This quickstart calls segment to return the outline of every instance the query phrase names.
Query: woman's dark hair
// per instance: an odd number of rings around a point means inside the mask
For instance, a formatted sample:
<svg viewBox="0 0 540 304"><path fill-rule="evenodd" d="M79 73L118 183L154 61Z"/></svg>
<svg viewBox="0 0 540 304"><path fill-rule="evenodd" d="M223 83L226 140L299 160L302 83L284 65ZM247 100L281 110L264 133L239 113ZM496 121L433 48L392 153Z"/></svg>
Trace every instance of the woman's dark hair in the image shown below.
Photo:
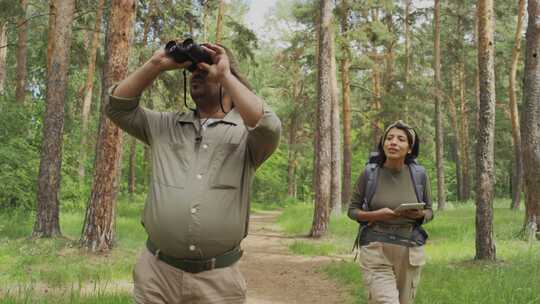
<svg viewBox="0 0 540 304"><path fill-rule="evenodd" d="M394 128L399 129L404 131L407 137L411 153L406 154L405 163L408 164L412 163L419 155L419 150L420 140L417 134L414 129L407 124L400 120L399 120L388 126L383 135L382 135L377 148L378 154L376 161L381 167L386 160L386 156L384 152L384 142L389 131Z"/></svg>

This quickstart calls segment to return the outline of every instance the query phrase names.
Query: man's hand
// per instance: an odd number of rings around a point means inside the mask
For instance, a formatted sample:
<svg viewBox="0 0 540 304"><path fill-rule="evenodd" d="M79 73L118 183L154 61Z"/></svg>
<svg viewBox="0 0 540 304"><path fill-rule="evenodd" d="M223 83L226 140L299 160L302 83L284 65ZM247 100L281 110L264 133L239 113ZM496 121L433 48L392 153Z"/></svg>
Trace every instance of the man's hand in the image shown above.
<svg viewBox="0 0 540 304"><path fill-rule="evenodd" d="M155 52L148 62L149 63L156 68L161 72L170 70L186 68L192 64L190 60L182 63L178 63L171 57L167 55L164 48L161 48Z"/></svg>
<svg viewBox="0 0 540 304"><path fill-rule="evenodd" d="M221 83L223 79L230 75L231 75L229 58L228 57L225 50L221 46L214 44L206 43L202 45L203 50L207 52L210 56L212 60L213 64L212 65L202 62L198 64L198 68L199 68L207 72L207 79L208 81Z"/></svg>
<svg viewBox="0 0 540 304"><path fill-rule="evenodd" d="M415 220L423 218L425 215L424 211L421 209L409 209L411 210L406 210L394 212L400 217L402 217Z"/></svg>

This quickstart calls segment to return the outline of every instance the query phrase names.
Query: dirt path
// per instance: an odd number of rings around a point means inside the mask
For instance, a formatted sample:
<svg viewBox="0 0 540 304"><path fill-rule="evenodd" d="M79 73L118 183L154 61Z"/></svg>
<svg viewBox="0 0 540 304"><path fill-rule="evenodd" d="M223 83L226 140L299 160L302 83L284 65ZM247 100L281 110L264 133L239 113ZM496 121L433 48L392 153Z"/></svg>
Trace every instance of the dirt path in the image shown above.
<svg viewBox="0 0 540 304"><path fill-rule="evenodd" d="M308 257L293 255L288 252L287 245L295 240L282 234L274 223L279 213L275 212L265 212L251 215L249 233L248 237L241 243L245 253L240 262L240 269L246 278L248 286L248 297L247 304L292 304L296 303L323 304L340 304L349 302L349 298L344 290L338 286L336 282L327 279L324 274L316 270L326 263L330 263L331 259L323 257Z"/></svg>

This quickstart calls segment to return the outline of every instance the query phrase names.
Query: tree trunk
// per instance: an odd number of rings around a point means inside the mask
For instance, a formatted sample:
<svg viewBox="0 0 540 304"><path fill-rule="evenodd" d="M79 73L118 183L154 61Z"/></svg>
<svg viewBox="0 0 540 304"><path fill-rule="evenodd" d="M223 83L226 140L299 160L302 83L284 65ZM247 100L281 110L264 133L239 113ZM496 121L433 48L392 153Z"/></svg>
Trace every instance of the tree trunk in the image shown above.
<svg viewBox="0 0 540 304"><path fill-rule="evenodd" d="M458 146L461 151L460 153L462 162L462 192L461 196L463 201L467 201L470 197L470 191L469 148L469 136L468 113L467 115L468 110L466 102L465 93L466 87L464 66L465 58L462 58L459 67L459 75L460 105L460 116L459 137Z"/></svg>
<svg viewBox="0 0 540 304"><path fill-rule="evenodd" d="M96 65L97 50L99 45L99 38L101 30L101 22L104 5L105 0L99 0L96 13L96 17L94 29L91 40L90 51L88 59L88 63L87 76L85 86L85 92L82 109L81 122L81 137L79 157L79 180L82 181L85 176L85 166L87 155L88 124L89 120L94 84L94 77Z"/></svg>
<svg viewBox="0 0 540 304"><path fill-rule="evenodd" d="M516 94L516 78L517 68L521 47L521 37L525 8L525 0L519 0L516 32L514 40L514 47L512 51L512 56L509 77L509 103L512 127L512 133L514 149L514 163L512 183L512 200L511 209L518 210L520 204L523 179L523 166L521 136L517 101Z"/></svg>
<svg viewBox="0 0 540 304"><path fill-rule="evenodd" d="M410 44L411 46L410 37L410 30L409 19L411 3L411 0L405 0L404 22L405 34L405 68L404 75L405 73L404 108L404 113L405 121L409 121L409 97L408 99L409 92L409 88L411 65Z"/></svg>
<svg viewBox="0 0 540 304"><path fill-rule="evenodd" d="M437 196L438 210L444 210L446 207L446 199L444 173L444 155L443 151L444 147L443 116L443 109L441 93L441 70L440 47L440 0L435 0L434 33L434 70L435 74L434 78L435 86L435 118L436 160L437 182Z"/></svg>
<svg viewBox="0 0 540 304"><path fill-rule="evenodd" d="M494 156L495 95L494 50L494 29L493 0L477 0L478 33L478 68L480 75L480 96L479 123L476 158L476 259L491 260L496 260L496 255L495 244L493 238L493 206Z"/></svg>
<svg viewBox="0 0 540 304"><path fill-rule="evenodd" d="M57 0L50 0L49 3L49 15L48 34L47 32L49 42L47 46L47 71L50 71L50 67L55 46L54 41L54 37L56 30L55 30L57 11Z"/></svg>
<svg viewBox="0 0 540 304"><path fill-rule="evenodd" d="M455 94L454 83L455 76L451 75L452 83L448 100L449 100L449 106L448 104L450 118L450 122L452 127L453 133L455 140L454 150L455 154L456 177L457 185L457 197L458 201L463 201L463 182L462 165L461 144L456 107L454 92Z"/></svg>
<svg viewBox="0 0 540 304"><path fill-rule="evenodd" d="M27 0L20 0L20 6L24 14L19 18L17 22L18 34L17 49L16 58L17 65L16 72L16 90L15 99L17 103L24 103L26 92L27 64L27 49L28 27L28 21L26 18L26 13L28 4Z"/></svg>
<svg viewBox="0 0 540 304"><path fill-rule="evenodd" d="M331 70L330 68L332 106L331 112L331 172L331 206L332 214L337 215L341 214L341 176L340 172L341 160L341 150L340 135L341 131L340 124L340 106L338 96L337 69L335 55L335 47L332 39L330 44L331 50Z"/></svg>
<svg viewBox="0 0 540 304"><path fill-rule="evenodd" d="M540 1L536 0L528 0L528 24L526 36L526 45L523 94L524 98L522 113L522 134L525 189L526 221L530 235L534 235L539 236L540 218L540 176L538 173L540 169L540 126L538 122L540 121L540 30Z"/></svg>
<svg viewBox="0 0 540 304"><path fill-rule="evenodd" d="M204 0L203 3L203 41L208 41L208 34L209 20L208 22L209 16L209 0Z"/></svg>
<svg viewBox="0 0 540 304"><path fill-rule="evenodd" d="M96 158L94 166L94 172L92 190L89 200L81 240L81 245L91 251L108 251L113 247L115 235L115 211L119 172L121 161L122 133L111 121L107 119L103 111L104 105L107 99L108 89L112 84L121 81L127 74L128 61L137 2L133 0L112 1L108 23L105 56L106 60L103 74L102 95L102 102L99 133L96 149Z"/></svg>
<svg viewBox="0 0 540 304"><path fill-rule="evenodd" d="M340 18L342 39L341 42L342 55L340 64L342 87L343 135L343 156L342 189L342 208L346 210L350 201L351 193L352 150L351 139L351 125L350 102L350 79L349 77L350 61L351 54L347 39L347 36L349 29L348 19L349 5L347 0L342 0L341 3Z"/></svg>
<svg viewBox="0 0 540 304"><path fill-rule="evenodd" d="M136 188L136 138L131 136L129 148L130 147L129 157L128 176L128 191L131 195L135 192Z"/></svg>
<svg viewBox="0 0 540 304"><path fill-rule="evenodd" d="M372 103L372 110L373 114L372 123L372 132L373 148L375 152L376 150L383 132L381 128L380 118L381 106L381 77L379 69L379 61L375 60L372 67Z"/></svg>
<svg viewBox="0 0 540 304"><path fill-rule="evenodd" d="M136 161L137 141L134 137L129 142L129 150L128 173L128 192L133 194L136 190L136 168L137 164ZM146 48L151 21L153 20L156 1L152 0L149 4L148 11L148 17L144 18L143 33L141 49ZM144 57L142 51L139 55L139 64L141 67L144 63ZM150 99L149 94L150 90L148 90L146 96L147 100Z"/></svg>
<svg viewBox="0 0 540 304"><path fill-rule="evenodd" d="M332 54L331 47L333 41L331 25L332 19L332 5L330 0L321 0L320 4L319 41L318 70L317 84L318 88L318 105L317 128L318 145L315 150L317 155L315 165L317 169L317 174L315 192L315 205L313 222L310 234L313 237L322 237L326 232L328 227L330 210L331 172L331 146L332 130L331 119L332 99L331 58Z"/></svg>
<svg viewBox="0 0 540 304"><path fill-rule="evenodd" d="M222 29L222 21L224 13L224 0L219 0L218 12L216 26L216 38L215 42L218 44L221 43Z"/></svg>
<svg viewBox="0 0 540 304"><path fill-rule="evenodd" d="M6 77L6 72L7 68L6 64L7 52L8 48L7 47L8 42L7 31L7 27L8 23L6 22L2 22L4 23L0 23L0 95L4 94L4 89Z"/></svg>
<svg viewBox="0 0 540 304"><path fill-rule="evenodd" d="M291 67L291 89L292 87L291 101L293 105L293 109L290 116L288 144L288 176L287 180L288 184L288 197L295 198L297 193L296 180L297 154L297 134L300 123L300 118L301 104L299 100L301 92L300 85L300 67L294 63ZM291 59L296 62L299 56L295 56Z"/></svg>
<svg viewBox="0 0 540 304"><path fill-rule="evenodd" d="M34 237L52 237L61 235L59 223L59 205L58 196L60 188L62 150L64 115L64 107L67 82L67 75L69 64L69 51L71 43L72 22L75 6L75 0L65 0L58 3L57 14L54 39L55 47L51 57L51 69L48 73L45 114L43 124L43 139L37 189L37 202L36 221L32 233Z"/></svg>

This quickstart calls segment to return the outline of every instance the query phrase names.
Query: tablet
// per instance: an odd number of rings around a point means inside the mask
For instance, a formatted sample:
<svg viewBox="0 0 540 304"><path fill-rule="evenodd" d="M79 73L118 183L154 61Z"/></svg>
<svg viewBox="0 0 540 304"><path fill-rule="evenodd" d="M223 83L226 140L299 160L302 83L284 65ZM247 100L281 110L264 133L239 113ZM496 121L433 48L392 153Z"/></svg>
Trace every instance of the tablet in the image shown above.
<svg viewBox="0 0 540 304"><path fill-rule="evenodd" d="M418 209L423 209L425 205L425 203L403 203L393 210L396 211L400 211Z"/></svg>

